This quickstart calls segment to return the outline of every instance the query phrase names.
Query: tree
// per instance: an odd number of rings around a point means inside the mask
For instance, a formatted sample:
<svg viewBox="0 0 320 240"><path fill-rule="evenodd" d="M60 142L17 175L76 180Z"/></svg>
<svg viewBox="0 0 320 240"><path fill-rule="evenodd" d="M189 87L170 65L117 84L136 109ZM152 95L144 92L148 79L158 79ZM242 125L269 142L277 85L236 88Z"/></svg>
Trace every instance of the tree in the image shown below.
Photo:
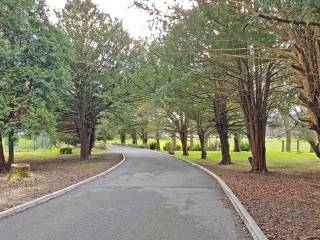
<svg viewBox="0 0 320 240"><path fill-rule="evenodd" d="M316 132L320 141L320 99L319 101L320 87L319 83L320 75L320 68L319 64L320 54L320 42L319 38L320 28L320 14L318 1L313 0L309 1L293 0L288 2L284 1L257 1L250 2L248 1L241 2L248 10L248 15L264 21L265 31L274 33L280 40L283 44L278 45L277 50L282 56L286 58L294 74L294 82L299 90L298 98L303 105L308 111L308 115L300 121L308 122L308 127Z"/></svg>
<svg viewBox="0 0 320 240"><path fill-rule="evenodd" d="M0 51L0 59L1 63L0 68L0 142L7 132L9 139L9 162L6 164L4 157L3 143L0 143L0 159L1 167L5 166L9 168L14 159L13 155L14 151L13 147L14 133L21 125L31 107L36 105L40 102L45 102L48 104L51 97L54 97L54 93L67 78L69 68L69 64L72 58L72 52L69 44L64 34L54 26L49 23L44 1L28 0L20 0L6 1L0 2L0 40L1 44Z"/></svg>
<svg viewBox="0 0 320 240"><path fill-rule="evenodd" d="M130 50L131 39L129 37L128 33L123 30L122 23L116 19L112 19L109 15L100 11L97 6L89 0L69 0L62 11L57 13L59 24L62 27L69 37L75 50L75 62L72 67L72 79L68 84L62 96L64 103L63 107L59 109L61 115L60 122L60 131L73 131L78 134L81 147L80 158L86 161L89 157L92 139L97 125L102 112L109 108L114 103L117 96L120 96L123 73Z"/></svg>

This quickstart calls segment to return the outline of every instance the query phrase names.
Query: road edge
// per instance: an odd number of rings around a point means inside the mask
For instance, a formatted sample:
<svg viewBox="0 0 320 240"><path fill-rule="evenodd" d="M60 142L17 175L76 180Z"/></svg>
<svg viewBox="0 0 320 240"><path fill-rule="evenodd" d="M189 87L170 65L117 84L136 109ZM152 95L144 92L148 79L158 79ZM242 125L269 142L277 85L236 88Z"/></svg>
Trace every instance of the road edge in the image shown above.
<svg viewBox="0 0 320 240"><path fill-rule="evenodd" d="M177 159L187 163L205 172L209 175L217 180L223 190L226 194L239 215L245 224L250 234L254 240L268 240L268 239L261 229L250 214L249 213L242 204L241 202L236 196L227 184L217 175L211 171L204 167L198 164L192 162L188 160L175 156L164 153L162 153L173 157Z"/></svg>
<svg viewBox="0 0 320 240"><path fill-rule="evenodd" d="M86 184L106 175L117 168L121 165L126 161L126 156L122 153L121 152L122 158L122 160L117 164L103 172L84 180L59 190L48 194L41 197L25 203L16 206L0 212L0 220L1 220L8 217L34 207L36 206L44 203L61 196Z"/></svg>

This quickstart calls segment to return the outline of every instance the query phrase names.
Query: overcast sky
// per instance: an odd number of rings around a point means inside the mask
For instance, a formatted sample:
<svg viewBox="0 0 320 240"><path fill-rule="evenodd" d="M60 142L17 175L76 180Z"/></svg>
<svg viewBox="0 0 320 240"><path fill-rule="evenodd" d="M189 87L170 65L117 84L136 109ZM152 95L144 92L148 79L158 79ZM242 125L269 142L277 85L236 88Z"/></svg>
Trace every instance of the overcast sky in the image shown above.
<svg viewBox="0 0 320 240"><path fill-rule="evenodd" d="M132 4L134 0L93 0L93 2L97 4L102 10L108 13L112 16L121 19L123 19L123 23L126 30L128 30L131 35L136 38L141 37L150 36L150 31L148 28L148 19L150 19L149 15L145 11L138 9L134 7L129 8ZM63 9L66 0L47 0L48 6L53 9ZM168 4L173 3L173 0L151 0L159 6L165 7ZM190 0L181 0L185 5L189 5Z"/></svg>

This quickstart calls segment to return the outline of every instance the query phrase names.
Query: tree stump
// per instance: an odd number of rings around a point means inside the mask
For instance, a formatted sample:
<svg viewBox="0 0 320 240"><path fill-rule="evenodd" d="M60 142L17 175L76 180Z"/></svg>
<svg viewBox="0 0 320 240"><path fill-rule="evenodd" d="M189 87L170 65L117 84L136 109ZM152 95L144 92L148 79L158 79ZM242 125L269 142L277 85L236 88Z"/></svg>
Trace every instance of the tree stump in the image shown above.
<svg viewBox="0 0 320 240"><path fill-rule="evenodd" d="M8 176L8 180L18 179L22 179L30 176L30 165L25 163L20 163L16 164L11 164L11 168Z"/></svg>

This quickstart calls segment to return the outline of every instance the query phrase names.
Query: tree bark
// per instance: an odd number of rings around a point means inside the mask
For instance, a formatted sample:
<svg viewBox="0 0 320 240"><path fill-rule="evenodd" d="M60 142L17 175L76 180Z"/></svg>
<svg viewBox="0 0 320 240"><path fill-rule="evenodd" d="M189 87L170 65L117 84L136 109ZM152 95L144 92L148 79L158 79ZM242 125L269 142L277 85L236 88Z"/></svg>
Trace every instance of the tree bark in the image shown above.
<svg viewBox="0 0 320 240"><path fill-rule="evenodd" d="M221 146L222 159L220 163L220 164L227 165L231 164L230 149L228 138L228 133L229 129L228 118L227 113L228 115L227 104L225 98L224 98L218 94L216 94L213 100L214 112L215 116L216 128L218 132L219 137Z"/></svg>
<svg viewBox="0 0 320 240"><path fill-rule="evenodd" d="M96 135L96 125L94 125L92 129L92 131L90 137L90 142L89 151L89 155L93 154L92 153L92 151L95 145Z"/></svg>
<svg viewBox="0 0 320 240"><path fill-rule="evenodd" d="M130 130L132 131L130 133L132 140L132 144L137 145L137 132L135 128L134 128Z"/></svg>
<svg viewBox="0 0 320 240"><path fill-rule="evenodd" d="M239 101L244 115L244 122L246 127L248 139L250 144L252 156L249 160L252 172L263 172L267 171L266 160L266 155L265 140L267 120L268 103L270 95L270 87L273 77L281 70L276 70L272 62L266 63L262 62L261 58L252 60L242 58L237 61L239 71L238 86Z"/></svg>
<svg viewBox="0 0 320 240"><path fill-rule="evenodd" d="M182 146L183 156L187 156L189 155L188 150L188 143L187 145L188 139L188 127L186 122L185 122L181 124L181 128L178 130L180 131L178 131Z"/></svg>
<svg viewBox="0 0 320 240"><path fill-rule="evenodd" d="M194 138L193 133L191 130L190 132L189 136L190 134L189 139L190 139L189 148L190 151L194 150Z"/></svg>
<svg viewBox="0 0 320 240"><path fill-rule="evenodd" d="M160 151L160 137L159 130L156 130L156 150Z"/></svg>
<svg viewBox="0 0 320 240"><path fill-rule="evenodd" d="M176 132L173 132L171 136L172 143L172 147L175 151L176 149Z"/></svg>
<svg viewBox="0 0 320 240"><path fill-rule="evenodd" d="M148 142L148 134L146 130L145 129L141 129L141 134L140 134L142 142L144 146L147 146Z"/></svg>
<svg viewBox="0 0 320 240"><path fill-rule="evenodd" d="M200 142L201 150L201 159L207 159L207 150L206 150L207 148L205 138L205 134L202 132L204 131L198 130L198 134Z"/></svg>
<svg viewBox="0 0 320 240"><path fill-rule="evenodd" d="M83 123L80 130L80 142L81 146L80 153L80 160L85 161L89 160L90 150L90 146L91 130L89 130L87 124Z"/></svg>
<svg viewBox="0 0 320 240"><path fill-rule="evenodd" d="M241 152L241 149L240 144L241 146L241 140L238 134L234 134L234 152Z"/></svg>
<svg viewBox="0 0 320 240"><path fill-rule="evenodd" d="M0 170L4 170L6 166L6 163L4 153L3 142L2 135L0 135Z"/></svg>
<svg viewBox="0 0 320 240"><path fill-rule="evenodd" d="M320 135L316 135L318 136L318 142L314 141L309 141L310 147L311 147L310 151L310 153L312 148L313 151L311 152L314 152L319 159L320 157Z"/></svg>
<svg viewBox="0 0 320 240"><path fill-rule="evenodd" d="M14 130L12 130L9 132L8 139L8 153L9 151L8 161L6 165L6 169L9 170L10 170L11 166L14 162Z"/></svg>
<svg viewBox="0 0 320 240"><path fill-rule="evenodd" d="M126 134L124 130L122 128L119 132L120 140L121 144L124 145L126 144Z"/></svg>
<svg viewBox="0 0 320 240"><path fill-rule="evenodd" d="M182 136L180 135L181 142L182 146L183 156L187 156L189 155L188 152L187 139L186 135L185 137L183 133Z"/></svg>
<svg viewBox="0 0 320 240"><path fill-rule="evenodd" d="M291 152L291 129L287 126L285 130L286 132L286 152Z"/></svg>

